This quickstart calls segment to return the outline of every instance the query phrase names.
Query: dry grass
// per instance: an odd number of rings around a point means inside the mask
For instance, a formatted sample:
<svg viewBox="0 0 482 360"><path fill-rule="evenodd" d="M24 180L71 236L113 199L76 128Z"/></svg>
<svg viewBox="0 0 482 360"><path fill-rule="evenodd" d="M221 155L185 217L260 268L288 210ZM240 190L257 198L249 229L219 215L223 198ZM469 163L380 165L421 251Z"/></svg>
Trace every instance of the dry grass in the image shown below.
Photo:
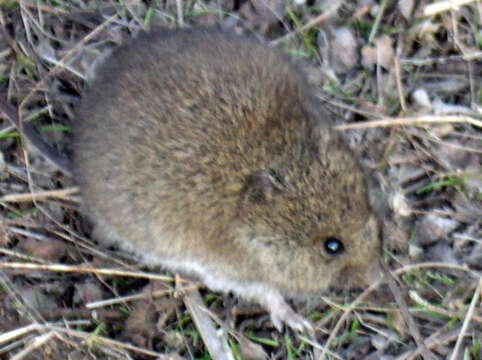
<svg viewBox="0 0 482 360"><path fill-rule="evenodd" d="M482 265L482 2L474 0L422 1L311 1L298 5L283 1L131 1L0 0L0 196L0 357L11 359L101 359L264 359L473 359L482 359L481 271ZM258 34L305 63L310 79L319 89L320 103L340 115L338 127L378 183L373 188L374 206L384 221L384 253L389 289L377 283L360 294L331 294L312 306L300 304L299 308L316 327L312 334L276 333L263 310L224 295L212 293L171 275L147 272L123 254L103 248L91 241L90 227L80 215L73 181L44 158L56 153L70 156L70 126L86 79L94 62L109 49L149 26L213 25L220 24ZM7 119L17 120L27 141L23 141ZM29 127L41 136L42 142L28 142Z"/></svg>

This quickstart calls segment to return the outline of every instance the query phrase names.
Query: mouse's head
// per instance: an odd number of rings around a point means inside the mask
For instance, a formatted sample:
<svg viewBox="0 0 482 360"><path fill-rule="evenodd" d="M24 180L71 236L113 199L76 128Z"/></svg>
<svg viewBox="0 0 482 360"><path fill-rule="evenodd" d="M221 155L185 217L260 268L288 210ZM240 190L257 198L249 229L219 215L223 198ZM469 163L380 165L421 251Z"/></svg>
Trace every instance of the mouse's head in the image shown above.
<svg viewBox="0 0 482 360"><path fill-rule="evenodd" d="M258 260L259 268L255 269L257 276L271 283L286 294L307 294L321 291L331 286L355 287L366 285L368 276L377 268L381 250L379 223L369 204L364 176L352 153L348 150L339 137L327 132L317 137L316 145L305 144L293 152L293 158L283 159L268 169L262 169L248 177L241 206L238 235L250 256Z"/></svg>

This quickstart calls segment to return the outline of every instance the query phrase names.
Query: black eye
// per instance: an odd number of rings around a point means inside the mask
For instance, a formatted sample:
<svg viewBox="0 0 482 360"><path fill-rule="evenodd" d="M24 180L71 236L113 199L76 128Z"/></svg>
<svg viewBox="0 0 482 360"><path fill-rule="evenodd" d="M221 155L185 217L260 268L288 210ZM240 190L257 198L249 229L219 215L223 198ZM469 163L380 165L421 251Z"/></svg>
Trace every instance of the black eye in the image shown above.
<svg viewBox="0 0 482 360"><path fill-rule="evenodd" d="M344 247L342 242L338 239L334 237L329 237L325 239L324 244L325 251L330 255L337 255L341 254L344 250Z"/></svg>

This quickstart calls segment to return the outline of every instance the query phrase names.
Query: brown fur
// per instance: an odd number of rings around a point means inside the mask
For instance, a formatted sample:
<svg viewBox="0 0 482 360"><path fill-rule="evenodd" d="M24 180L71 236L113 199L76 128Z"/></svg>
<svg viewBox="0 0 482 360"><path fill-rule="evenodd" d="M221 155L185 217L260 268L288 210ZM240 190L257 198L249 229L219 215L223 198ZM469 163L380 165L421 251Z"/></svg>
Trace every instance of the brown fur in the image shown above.
<svg viewBox="0 0 482 360"><path fill-rule="evenodd" d="M141 255L150 263L163 265L165 259L181 262L196 262L217 277L241 284L264 284L287 296L314 294L338 283L358 283L371 268L380 251L378 225L369 205L363 174L353 156L338 136L330 130L330 116L314 98L302 72L282 55L254 40L212 30L195 29L144 34L134 41L115 50L99 69L78 111L75 127L75 170L88 210L100 233ZM346 251L339 255L328 255L324 249L324 240L330 236L341 239ZM227 287L223 290L233 290L242 295L243 289Z"/></svg>

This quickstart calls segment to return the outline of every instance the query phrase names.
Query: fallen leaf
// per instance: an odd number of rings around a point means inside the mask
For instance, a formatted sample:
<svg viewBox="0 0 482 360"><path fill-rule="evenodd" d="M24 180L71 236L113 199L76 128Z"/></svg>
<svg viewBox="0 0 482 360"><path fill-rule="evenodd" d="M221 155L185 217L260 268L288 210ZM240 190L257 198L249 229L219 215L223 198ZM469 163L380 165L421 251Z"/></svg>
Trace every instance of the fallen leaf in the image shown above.
<svg viewBox="0 0 482 360"><path fill-rule="evenodd" d="M24 304L31 309L38 310L43 313L47 313L52 312L58 310L58 305L56 302L54 297L48 294L47 294L37 287L26 287L19 290L19 294Z"/></svg>
<svg viewBox="0 0 482 360"><path fill-rule="evenodd" d="M414 7L414 0L399 0L398 3L398 8L403 16L406 20L410 20L412 16L412 14Z"/></svg>
<svg viewBox="0 0 482 360"><path fill-rule="evenodd" d="M103 293L102 289L98 283L94 282L89 279L85 282L74 285L75 289L74 298L74 303L83 305L87 303L101 300L103 297Z"/></svg>
<svg viewBox="0 0 482 360"><path fill-rule="evenodd" d="M238 349L240 353L242 359L253 360L263 360L268 359L268 356L261 345L255 343L243 336L238 336Z"/></svg>
<svg viewBox="0 0 482 360"><path fill-rule="evenodd" d="M66 254L68 249L67 245L63 242L58 240L52 239L42 240L38 240L31 238L27 238L19 240L17 247L22 250L28 254L45 260L51 262L59 262Z"/></svg>
<svg viewBox="0 0 482 360"><path fill-rule="evenodd" d="M414 240L417 244L424 245L428 245L436 242L441 238L445 236L452 231L459 225L458 221L445 217L435 214L427 214L417 221L415 227L414 236Z"/></svg>
<svg viewBox="0 0 482 360"><path fill-rule="evenodd" d="M369 45L365 45L362 49L362 63L364 67L369 68L376 64L387 69L392 65L395 53L394 52L392 39L387 35L382 35L374 41L375 46Z"/></svg>
<svg viewBox="0 0 482 360"><path fill-rule="evenodd" d="M125 323L124 336L133 343L138 346L150 348L152 347L150 345L154 336L158 333L156 325L157 312L151 302L147 300L136 301L134 308Z"/></svg>
<svg viewBox="0 0 482 360"><path fill-rule="evenodd" d="M278 22L285 16L286 12L285 1L279 0L252 0L244 3L239 12L246 18L245 25L248 25L250 29L259 28L260 32L264 34L271 25Z"/></svg>
<svg viewBox="0 0 482 360"><path fill-rule="evenodd" d="M358 44L352 30L346 27L340 27L332 30L331 49L331 65L336 73L342 73L355 67L359 63Z"/></svg>

